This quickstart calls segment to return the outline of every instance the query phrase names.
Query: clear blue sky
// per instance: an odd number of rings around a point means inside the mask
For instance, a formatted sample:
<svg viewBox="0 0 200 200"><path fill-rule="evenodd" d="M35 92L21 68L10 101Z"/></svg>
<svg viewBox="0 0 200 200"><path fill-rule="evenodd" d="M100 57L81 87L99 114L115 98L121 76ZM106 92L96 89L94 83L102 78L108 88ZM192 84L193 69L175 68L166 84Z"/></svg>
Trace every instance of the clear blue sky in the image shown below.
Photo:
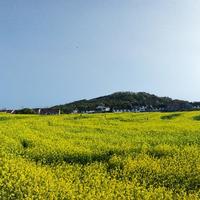
<svg viewBox="0 0 200 200"><path fill-rule="evenodd" d="M111 0L8 0L1 0L0 6L0 108L13 108L47 106L64 103L79 99L96 97L118 91L145 91L161 96L191 100L200 100L200 54L200 1L196 0Z"/></svg>

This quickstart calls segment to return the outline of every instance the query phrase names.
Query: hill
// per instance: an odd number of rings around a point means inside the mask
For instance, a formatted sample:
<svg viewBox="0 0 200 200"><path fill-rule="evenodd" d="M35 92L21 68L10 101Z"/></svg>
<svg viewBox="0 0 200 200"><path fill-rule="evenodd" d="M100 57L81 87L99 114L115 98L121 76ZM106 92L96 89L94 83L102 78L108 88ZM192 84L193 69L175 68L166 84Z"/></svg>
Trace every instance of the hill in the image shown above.
<svg viewBox="0 0 200 200"><path fill-rule="evenodd" d="M96 111L98 106L110 107L110 111L121 110L135 110L143 108L145 108L145 111L151 111L155 110L166 111L172 111L187 110L192 108L192 104L187 101L178 100L174 100L168 97L159 97L155 95L144 92L140 92L136 93L132 92L117 92L110 95L100 97L91 99L89 100L84 99L82 100L69 103L62 105L58 105L51 108L56 109L60 109L62 113L70 113L76 110L77 112Z"/></svg>

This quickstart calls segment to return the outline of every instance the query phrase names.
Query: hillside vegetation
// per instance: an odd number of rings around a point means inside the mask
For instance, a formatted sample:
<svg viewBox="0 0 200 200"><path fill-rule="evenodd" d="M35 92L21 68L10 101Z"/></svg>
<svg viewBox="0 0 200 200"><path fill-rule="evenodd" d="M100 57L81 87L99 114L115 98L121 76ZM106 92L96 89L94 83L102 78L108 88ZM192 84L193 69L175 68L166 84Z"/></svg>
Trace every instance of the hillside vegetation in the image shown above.
<svg viewBox="0 0 200 200"><path fill-rule="evenodd" d="M156 108L167 111L179 111L190 110L193 106L200 106L200 102L193 103L187 102L189 101L178 100L174 100L168 97L159 97L155 95L143 92L133 93L135 92L117 92L110 95L100 97L88 100L86 100L86 99L69 103L62 105L58 105L51 108L54 108L59 109L64 113L69 113L74 112L72 111L76 109L80 112L82 112L90 110L95 110L97 106L102 105L108 106L111 110L111 111L119 109L119 110L124 109L131 110L138 107L143 106L149 107L149 109Z"/></svg>
<svg viewBox="0 0 200 200"><path fill-rule="evenodd" d="M11 199L97 199L183 199L200 200L200 112L181 112L177 113L139 113L101 114L83 115L79 114L71 115L50 116L28 115L18 115L0 114L0 199L4 200Z"/></svg>

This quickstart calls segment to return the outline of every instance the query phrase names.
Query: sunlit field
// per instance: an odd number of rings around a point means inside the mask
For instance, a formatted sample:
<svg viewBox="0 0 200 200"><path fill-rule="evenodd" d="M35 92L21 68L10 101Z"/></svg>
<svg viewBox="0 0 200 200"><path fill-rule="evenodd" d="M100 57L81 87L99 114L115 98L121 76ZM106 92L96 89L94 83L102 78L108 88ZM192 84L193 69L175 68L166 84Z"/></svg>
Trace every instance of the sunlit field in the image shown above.
<svg viewBox="0 0 200 200"><path fill-rule="evenodd" d="M200 112L181 112L179 113L137 113L103 114L79 115L81 114L53 116L23 115L18 115L0 114L0 200L14 199L101 199L187 199L200 199Z"/></svg>

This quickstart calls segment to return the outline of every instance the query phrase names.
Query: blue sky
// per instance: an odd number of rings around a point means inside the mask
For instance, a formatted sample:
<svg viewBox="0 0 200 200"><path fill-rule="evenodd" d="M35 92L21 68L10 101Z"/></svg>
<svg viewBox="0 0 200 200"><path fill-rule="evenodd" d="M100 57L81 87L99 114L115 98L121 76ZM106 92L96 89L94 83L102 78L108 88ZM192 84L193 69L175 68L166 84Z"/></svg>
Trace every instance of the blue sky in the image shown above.
<svg viewBox="0 0 200 200"><path fill-rule="evenodd" d="M75 100L103 95L118 91L144 91L161 96L166 96L194 101L200 100L200 25L200 0L169 0L165 1L157 0L67 0L7 0L0 2L0 89L0 108L13 108L47 106L69 102Z"/></svg>

